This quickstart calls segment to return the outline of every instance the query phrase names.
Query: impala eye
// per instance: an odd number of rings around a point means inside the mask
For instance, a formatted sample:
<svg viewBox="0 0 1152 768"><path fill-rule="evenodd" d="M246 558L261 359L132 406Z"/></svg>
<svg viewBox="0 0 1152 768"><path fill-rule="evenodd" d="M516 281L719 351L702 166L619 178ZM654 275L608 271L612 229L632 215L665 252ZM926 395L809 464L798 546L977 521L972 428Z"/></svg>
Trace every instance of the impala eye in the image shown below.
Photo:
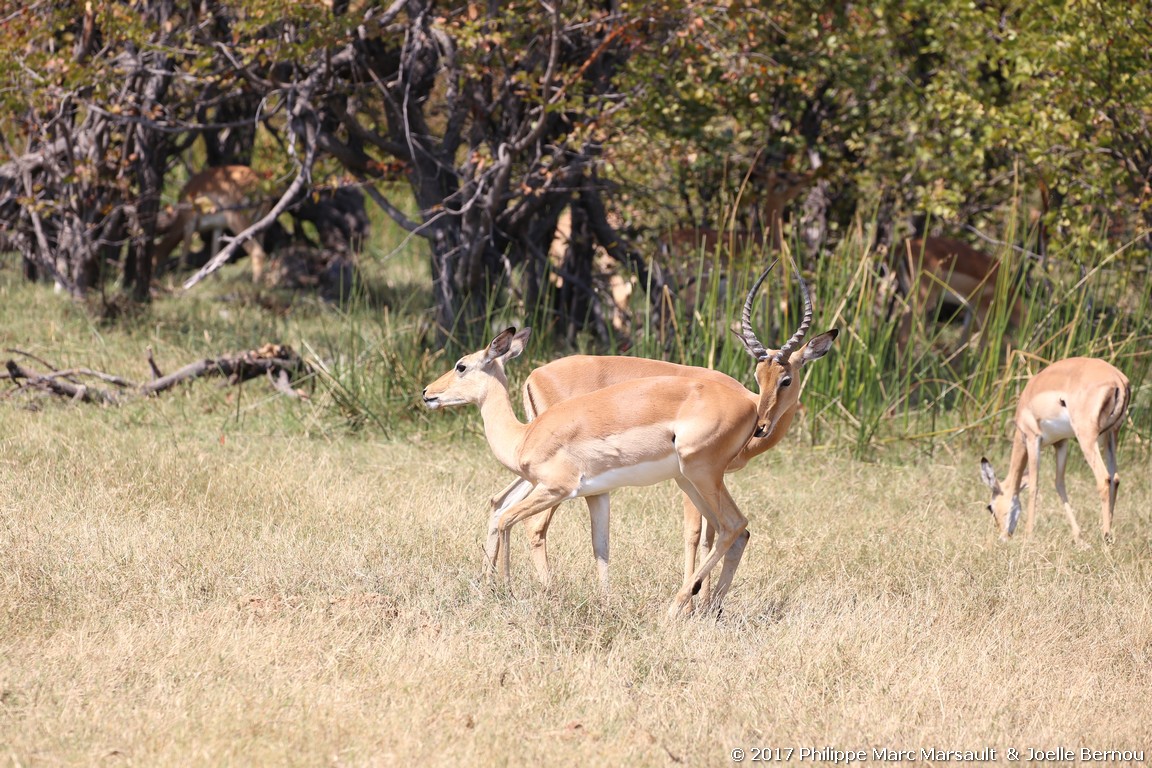
<svg viewBox="0 0 1152 768"><path fill-rule="evenodd" d="M993 506L990 504L988 505L987 506L987 510L990 514L994 514Z"/></svg>
<svg viewBox="0 0 1152 768"><path fill-rule="evenodd" d="M789 375L783 375L779 381L778 387L782 388L790 386L792 382L792 377Z"/></svg>
<svg viewBox="0 0 1152 768"><path fill-rule="evenodd" d="M455 369L459 373L464 373L466 370L466 365L462 362L458 362Z"/></svg>

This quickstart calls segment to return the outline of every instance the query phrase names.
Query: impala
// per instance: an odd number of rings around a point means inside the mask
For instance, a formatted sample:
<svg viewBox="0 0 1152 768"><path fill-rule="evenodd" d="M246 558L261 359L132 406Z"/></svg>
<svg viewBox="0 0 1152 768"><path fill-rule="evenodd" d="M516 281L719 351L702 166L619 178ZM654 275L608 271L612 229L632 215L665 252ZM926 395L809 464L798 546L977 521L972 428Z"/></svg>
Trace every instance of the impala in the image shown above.
<svg viewBox="0 0 1152 768"><path fill-rule="evenodd" d="M602 495L620 487L675 480L715 531L715 545L700 566L686 578L668 612L673 617L687 609L706 576L722 557L724 562L712 602L717 608L730 584L748 540L747 522L726 488L723 474L751 437L771 434L782 416L794 406L799 394L798 374L803 365L826 354L831 341L825 335L820 345L802 343L813 316L805 287L806 311L799 328L782 348L771 355L750 329L752 299L769 271L765 270L751 291L745 307L741 340L757 360L756 377L761 394L754 402L725 382L681 377L658 376L619 383L557 403L527 424L520 423L513 412L502 365L521 352L528 333L506 329L485 349L461 358L454 368L424 389L424 403L432 408L473 403L480 407L490 448L499 461L532 485L524 498L511 500L489 533L486 553L490 570L499 561L506 581L510 578L509 533L514 523L548 510L567 499Z"/></svg>
<svg viewBox="0 0 1152 768"><path fill-rule="evenodd" d="M1041 448L1052 444L1056 454L1055 484L1076 542L1080 543L1080 530L1065 489L1065 472L1070 440L1075 438L1094 474L1101 503L1101 530L1106 543L1112 543L1111 526L1119 482L1116 459L1117 433L1124 420L1131 395L1129 381L1121 371L1101 359L1075 357L1056 362L1036 374L1024 388L1017 407L1009 470L1002 485L987 458L981 460L981 476L992 492L992 501L988 508L1003 541L1013 534L1020 511L1019 492L1024 485L1024 471L1028 471L1027 487L1031 488L1025 526L1025 535L1032 534L1038 490L1038 477Z"/></svg>
<svg viewBox="0 0 1152 768"><path fill-rule="evenodd" d="M989 255L960 241L944 237L924 237L905 240L899 248L897 267L897 280L906 302L897 332L897 348L906 349L911 333L914 312L928 312L934 317L943 298L958 303L966 309L966 317L961 345L967 342L974 325L977 330L983 329L996 296L1000 262ZM1009 323L1019 329L1024 319L1023 297L1017 294L1012 297Z"/></svg>
<svg viewBox="0 0 1152 768"><path fill-rule="evenodd" d="M573 355L554 361L534 370L523 385L523 407L528 419L532 420L557 403L619 383L654 376L674 376L715 381L731 388L754 404L759 397L729 376L714 370L650 359L618 356ZM607 495L585 497L590 513L593 548L601 587L606 594L609 589L609 504ZM800 405L798 400L779 417L774 429L764 436L752 437L725 469L729 473L743 468L749 460L774 447L786 434ZM546 585L551 582L547 551L547 533L555 508L536 517L530 524L530 551L539 579ZM701 530L701 515L686 494L683 498L685 529L685 578L694 571ZM510 503L524 497L532 485L520 478L492 498L490 528L496 525L500 516ZM826 349L837 336L837 330L833 329L810 341L809 350Z"/></svg>
<svg viewBox="0 0 1152 768"><path fill-rule="evenodd" d="M184 264L188 256L193 234L210 235L205 239L209 244L210 256L216 253L221 232L227 229L236 235L248 228L267 209L267 203L260 194L263 179L247 165L229 165L209 168L192 176L182 189L169 221L164 226L161 233L163 237L153 250L153 261L157 274L166 266L169 256L177 246L183 244L179 263ZM266 262L265 251L256 238L246 240L243 246L251 258L253 281L259 281Z"/></svg>

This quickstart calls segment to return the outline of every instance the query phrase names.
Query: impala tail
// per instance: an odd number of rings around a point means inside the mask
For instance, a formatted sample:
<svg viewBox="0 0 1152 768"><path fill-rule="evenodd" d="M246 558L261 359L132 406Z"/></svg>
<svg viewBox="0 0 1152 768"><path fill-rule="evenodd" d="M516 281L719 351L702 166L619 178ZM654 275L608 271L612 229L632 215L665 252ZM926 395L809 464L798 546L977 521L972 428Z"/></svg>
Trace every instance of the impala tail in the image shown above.
<svg viewBox="0 0 1152 768"><path fill-rule="evenodd" d="M1106 401L1106 406L1103 410L1100 426L1100 430L1104 432L1119 426L1125 417L1131 398L1131 385L1126 382L1123 387L1117 386L1112 388Z"/></svg>

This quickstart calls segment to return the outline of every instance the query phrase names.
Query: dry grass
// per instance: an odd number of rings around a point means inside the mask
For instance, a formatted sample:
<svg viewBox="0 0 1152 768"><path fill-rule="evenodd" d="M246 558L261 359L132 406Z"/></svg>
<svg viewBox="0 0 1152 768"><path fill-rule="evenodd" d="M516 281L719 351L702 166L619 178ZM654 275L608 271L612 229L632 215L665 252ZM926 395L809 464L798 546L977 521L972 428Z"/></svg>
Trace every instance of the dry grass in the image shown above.
<svg viewBox="0 0 1152 768"><path fill-rule="evenodd" d="M1050 485L1045 487L1035 539L996 544L973 454L949 464L897 467L862 464L793 443L730 479L734 494L752 519L752 539L721 621L664 622L680 569L679 501L671 485L618 493L615 499L612 599L598 599L584 510L573 503L558 516L551 539L557 584L547 594L537 586L519 535L512 594L479 583L484 498L507 480L477 435L386 443L217 432L168 418L174 404L150 403L109 412L55 404L37 413L6 407L0 447L0 761L14 765L289 765L532 764L724 765L733 747L941 748L1038 747L1145 748L1152 742L1147 693L1152 682L1152 592L1149 588L1150 474L1146 459L1123 458L1116 546L1075 551ZM1086 531L1097 531L1090 476L1077 455L1069 485Z"/></svg>

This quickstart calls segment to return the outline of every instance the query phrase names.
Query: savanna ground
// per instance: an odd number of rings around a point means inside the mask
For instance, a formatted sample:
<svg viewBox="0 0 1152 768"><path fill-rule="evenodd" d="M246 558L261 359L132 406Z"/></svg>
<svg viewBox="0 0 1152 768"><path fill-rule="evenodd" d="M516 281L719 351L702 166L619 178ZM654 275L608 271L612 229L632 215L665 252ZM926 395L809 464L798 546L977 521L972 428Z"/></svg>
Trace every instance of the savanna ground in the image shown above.
<svg viewBox="0 0 1152 768"><path fill-rule="evenodd" d="M158 398L105 408L19 396L0 405L0 755L9 765L408 765L413 764L726 765L735 747L996 750L1037 748L1152 749L1151 466L1138 440L1123 443L1115 546L1101 545L1092 477L1077 452L1070 463L1070 492L1092 547L1075 549L1051 485L1052 457L1045 456L1037 532L1030 541L996 542L977 469L981 451L1005 465L1007 440L961 443L904 461L867 461L813 442L807 419L784 444L728 480L753 535L721 618L663 619L680 579L680 501L672 484L618 492L614 498L611 598L598 597L584 507L570 502L552 525L553 587L546 592L535 582L523 535L514 536L513 590L491 589L480 577L487 497L509 479L487 452L475 413L426 414L415 405L419 387L452 363L429 355L405 368L381 351L403 383L390 397L412 401L407 422L383 426L368 418L337 426L331 413L355 410L356 390L289 401L258 381L227 389L205 380ZM282 340L330 361L348 349L347 315L303 302L280 314L246 301L240 273L225 277L216 290L240 292L240 301L207 296L160 303L145 315L104 328L45 288L21 284L10 262L0 275L0 346L145 379L147 345L169 369L197 357Z"/></svg>

